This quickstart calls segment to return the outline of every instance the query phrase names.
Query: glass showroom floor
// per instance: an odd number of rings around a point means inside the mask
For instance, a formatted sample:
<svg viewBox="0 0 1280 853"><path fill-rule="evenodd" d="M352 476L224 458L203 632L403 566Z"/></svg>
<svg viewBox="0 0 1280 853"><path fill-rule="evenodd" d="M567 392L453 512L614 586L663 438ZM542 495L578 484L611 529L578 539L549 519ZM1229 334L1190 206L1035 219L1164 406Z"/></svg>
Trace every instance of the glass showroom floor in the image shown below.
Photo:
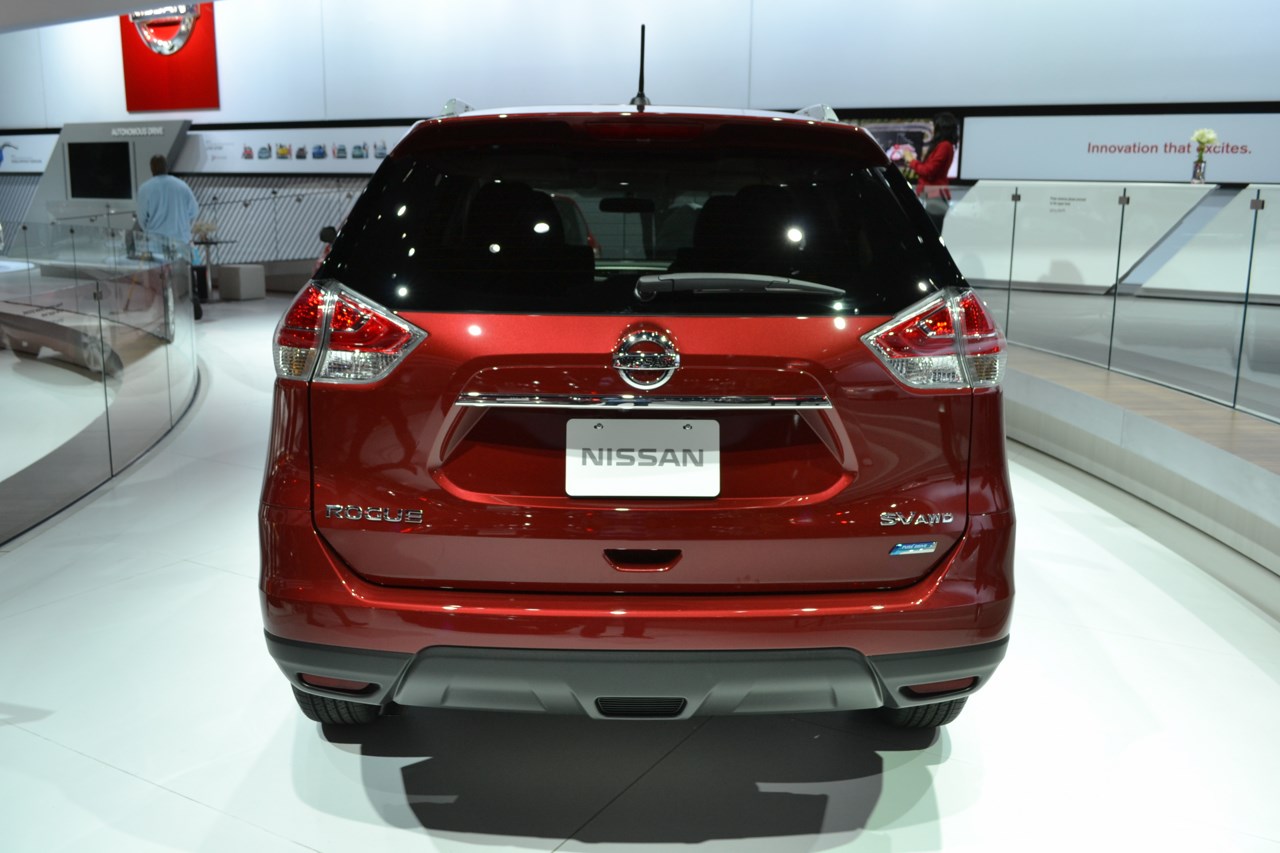
<svg viewBox="0 0 1280 853"><path fill-rule="evenodd" d="M870 714L759 717L652 723L430 711L391 717L360 733L325 731L301 716L263 644L256 592L256 509L269 421L272 328L288 301L275 294L265 301L212 303L198 327L202 385L195 407L172 434L122 476L0 552L0 844L5 853L68 851L400 851L444 850L825 851L1280 851L1280 626L1199 568L1236 561L1240 572L1264 570L1136 500L1017 445L1011 454L1018 511L1018 600L1010 656L955 723L934 735L883 729Z"/></svg>

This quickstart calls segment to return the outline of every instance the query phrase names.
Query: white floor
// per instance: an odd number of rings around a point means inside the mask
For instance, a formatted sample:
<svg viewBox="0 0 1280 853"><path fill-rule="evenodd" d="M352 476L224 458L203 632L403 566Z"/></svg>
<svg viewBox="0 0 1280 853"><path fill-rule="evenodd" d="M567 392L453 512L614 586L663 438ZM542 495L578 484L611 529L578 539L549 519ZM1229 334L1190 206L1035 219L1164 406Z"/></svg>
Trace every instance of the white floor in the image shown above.
<svg viewBox="0 0 1280 853"><path fill-rule="evenodd" d="M38 358L17 355L10 349L0 349L0 387L3 391L5 419L3 426L4 452L0 456L0 482L54 451L80 433L101 416L115 394L115 383L102 383L100 376L56 358Z"/></svg>
<svg viewBox="0 0 1280 853"><path fill-rule="evenodd" d="M1013 472L1019 515L1019 599L1010 656L956 723L934 736L889 731L864 714L632 723L515 715L420 712L389 718L362 734L329 733L301 717L262 643L256 593L256 507L269 415L271 329L287 301L277 296L262 302L211 304L199 326L203 385L195 408L172 436L115 482L0 552L0 851L389 851L458 850L801 851L1280 851L1280 627L1199 569L1263 571L1152 509L1051 461L1015 446Z"/></svg>

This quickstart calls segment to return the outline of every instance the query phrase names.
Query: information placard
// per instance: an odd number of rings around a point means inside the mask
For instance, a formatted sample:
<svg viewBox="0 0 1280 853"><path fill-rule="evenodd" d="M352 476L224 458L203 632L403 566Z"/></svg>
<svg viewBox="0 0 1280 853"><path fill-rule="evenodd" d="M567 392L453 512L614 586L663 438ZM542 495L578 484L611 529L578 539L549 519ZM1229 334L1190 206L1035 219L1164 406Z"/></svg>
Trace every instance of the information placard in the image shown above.
<svg viewBox="0 0 1280 853"><path fill-rule="evenodd" d="M371 174L410 127L406 125L366 127L333 127L325 126L270 129L191 131L173 172L189 174Z"/></svg>

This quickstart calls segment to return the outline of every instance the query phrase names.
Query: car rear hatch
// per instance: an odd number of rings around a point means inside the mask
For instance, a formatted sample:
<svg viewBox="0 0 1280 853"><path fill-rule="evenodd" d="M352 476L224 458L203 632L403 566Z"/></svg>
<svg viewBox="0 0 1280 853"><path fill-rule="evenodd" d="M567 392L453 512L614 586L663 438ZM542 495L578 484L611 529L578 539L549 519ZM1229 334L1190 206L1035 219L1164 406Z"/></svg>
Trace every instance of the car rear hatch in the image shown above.
<svg viewBox="0 0 1280 853"><path fill-rule="evenodd" d="M975 297L963 291L944 251L925 246L918 204L857 131L789 120L784 134L763 118L678 116L593 128L594 116L523 119L520 133L490 117L418 128L378 172L319 273L280 324L276 363L309 381L314 525L354 572L378 584L442 589L678 593L891 589L912 583L931 571L965 533L973 388L991 384L1001 340ZM546 200L571 195L598 246L574 245Z"/></svg>

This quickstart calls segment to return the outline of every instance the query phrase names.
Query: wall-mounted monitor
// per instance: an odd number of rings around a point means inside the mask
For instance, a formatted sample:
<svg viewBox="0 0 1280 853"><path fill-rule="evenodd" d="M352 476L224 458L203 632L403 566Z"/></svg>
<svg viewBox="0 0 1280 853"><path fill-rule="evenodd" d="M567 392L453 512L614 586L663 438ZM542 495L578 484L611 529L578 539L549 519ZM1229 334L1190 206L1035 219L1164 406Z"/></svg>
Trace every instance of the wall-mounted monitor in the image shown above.
<svg viewBox="0 0 1280 853"><path fill-rule="evenodd" d="M68 142L67 147L67 161L69 180L69 197L74 198L116 200L127 200L133 197L132 151L130 141L108 141L104 142Z"/></svg>

